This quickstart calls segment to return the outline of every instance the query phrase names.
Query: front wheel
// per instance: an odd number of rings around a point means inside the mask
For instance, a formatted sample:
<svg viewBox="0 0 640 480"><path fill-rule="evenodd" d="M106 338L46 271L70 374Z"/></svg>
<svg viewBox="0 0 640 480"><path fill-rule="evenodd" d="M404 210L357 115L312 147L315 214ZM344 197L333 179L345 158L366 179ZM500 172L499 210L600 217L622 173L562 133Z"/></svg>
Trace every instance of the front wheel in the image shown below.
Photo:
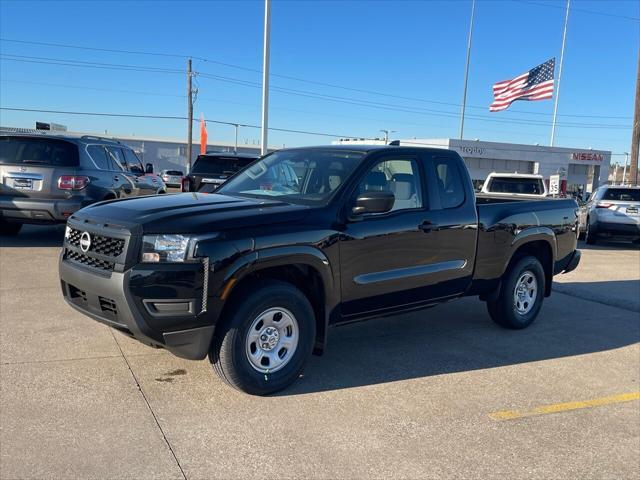
<svg viewBox="0 0 640 480"><path fill-rule="evenodd" d="M589 219L587 219L586 226L585 238L585 242L590 245L595 245L597 241L597 234L595 228L591 226Z"/></svg>
<svg viewBox="0 0 640 480"><path fill-rule="evenodd" d="M545 277L543 268L539 260L532 256L526 256L514 263L506 273L497 300L487 302L488 311L492 319L498 324L506 328L515 329L522 329L528 327L536 318L542 305L545 291Z"/></svg>
<svg viewBox="0 0 640 480"><path fill-rule="evenodd" d="M245 289L236 299L216 332L209 355L209 359L215 371L223 380L239 390L255 395L265 395L279 391L291 385L300 375L307 359L311 353L315 338L315 322L314 311L304 294L288 283L277 281L269 281L255 285L250 289Z"/></svg>
<svg viewBox="0 0 640 480"><path fill-rule="evenodd" d="M8 222L0 218L0 235L14 236L18 234L22 228L22 224L20 223Z"/></svg>

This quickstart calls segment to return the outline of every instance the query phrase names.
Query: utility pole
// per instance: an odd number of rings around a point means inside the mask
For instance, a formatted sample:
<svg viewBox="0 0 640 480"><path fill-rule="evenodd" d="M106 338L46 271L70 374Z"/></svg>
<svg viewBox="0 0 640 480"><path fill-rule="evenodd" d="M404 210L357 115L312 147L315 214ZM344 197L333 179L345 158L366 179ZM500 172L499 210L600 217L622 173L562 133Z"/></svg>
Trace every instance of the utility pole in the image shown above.
<svg viewBox="0 0 640 480"><path fill-rule="evenodd" d="M638 160L640 144L640 51L639 49L638 60L638 66L636 84L634 116L632 134L631 144L630 173L630 185L638 185Z"/></svg>
<svg viewBox="0 0 640 480"><path fill-rule="evenodd" d="M386 146L389 142L389 135L392 133L397 133L397 131L385 129L382 129L379 131L384 133L384 140Z"/></svg>
<svg viewBox="0 0 640 480"><path fill-rule="evenodd" d="M466 106L467 90L469 69L472 38L474 21L475 7L475 0L472 0L472 6L470 24L468 39L466 62L465 75L463 94L462 106L461 113L460 136L460 140L464 139L463 138L464 123Z"/></svg>
<svg viewBox="0 0 640 480"><path fill-rule="evenodd" d="M189 173L191 172L192 146L192 141L193 113L192 90L192 60L190 57L187 61L187 82L188 116L188 123L187 146L186 152L187 156L187 169Z"/></svg>
<svg viewBox="0 0 640 480"><path fill-rule="evenodd" d="M560 90L560 84L562 75L564 55L566 40L567 28L570 9L570 0L567 0L563 34L558 77L557 88L555 94L553 114L550 146L554 147L555 136L556 122L557 112Z"/></svg>
<svg viewBox="0 0 640 480"><path fill-rule="evenodd" d="M269 67L270 45L270 0L265 0L264 27L263 60L262 96L262 106L261 155L268 153L268 112L269 90Z"/></svg>

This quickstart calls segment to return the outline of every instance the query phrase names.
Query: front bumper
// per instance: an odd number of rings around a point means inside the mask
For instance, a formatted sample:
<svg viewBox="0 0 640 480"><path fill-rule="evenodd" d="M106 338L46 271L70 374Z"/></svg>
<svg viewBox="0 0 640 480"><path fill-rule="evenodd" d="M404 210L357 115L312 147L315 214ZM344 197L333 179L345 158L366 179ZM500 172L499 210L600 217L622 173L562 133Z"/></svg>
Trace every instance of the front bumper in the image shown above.
<svg viewBox="0 0 640 480"><path fill-rule="evenodd" d="M178 267L174 264L164 265L146 265L119 272L99 273L90 268L65 259L63 251L60 258L59 271L63 296L70 306L95 320L115 328L150 346L165 348L177 356L188 359L199 360L207 355L215 327L213 319L207 313L202 301L203 285L203 264L197 263L183 265Z"/></svg>
<svg viewBox="0 0 640 480"><path fill-rule="evenodd" d="M21 223L59 223L66 222L70 216L72 214L91 203L88 199L81 197L72 197L68 199L38 199L7 197L0 197L0 217L6 220Z"/></svg>
<svg viewBox="0 0 640 480"><path fill-rule="evenodd" d="M581 251L579 250L575 250L570 260L565 268L562 273L568 273L574 270L578 267L581 257Z"/></svg>

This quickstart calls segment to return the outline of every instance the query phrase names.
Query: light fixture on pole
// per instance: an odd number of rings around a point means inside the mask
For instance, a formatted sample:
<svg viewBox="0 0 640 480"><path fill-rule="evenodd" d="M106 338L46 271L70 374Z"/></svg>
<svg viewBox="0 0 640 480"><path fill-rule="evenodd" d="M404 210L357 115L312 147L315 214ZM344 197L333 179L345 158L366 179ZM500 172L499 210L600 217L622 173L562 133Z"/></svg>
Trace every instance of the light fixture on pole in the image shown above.
<svg viewBox="0 0 640 480"><path fill-rule="evenodd" d="M393 133L397 133L397 131L385 129L381 129L380 132L384 133L384 139L385 145L387 145L389 141L389 135Z"/></svg>

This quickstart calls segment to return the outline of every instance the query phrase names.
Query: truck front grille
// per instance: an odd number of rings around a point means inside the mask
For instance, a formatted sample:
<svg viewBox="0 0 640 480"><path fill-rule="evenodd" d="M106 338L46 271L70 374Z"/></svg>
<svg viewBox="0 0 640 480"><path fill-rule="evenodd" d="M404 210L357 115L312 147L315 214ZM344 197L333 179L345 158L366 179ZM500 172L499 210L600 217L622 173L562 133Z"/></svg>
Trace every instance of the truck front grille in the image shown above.
<svg viewBox="0 0 640 480"><path fill-rule="evenodd" d="M72 261L91 267L99 269L110 272L114 270L115 262L112 262L98 258L94 257L72 250L68 248L65 248L65 258Z"/></svg>
<svg viewBox="0 0 640 480"><path fill-rule="evenodd" d="M124 249L125 241L124 239L114 238L95 234L91 234L91 244L88 252L93 252L112 257L117 257L121 255ZM83 232L76 229L70 228L69 235L67 239L68 243L80 249L80 238Z"/></svg>

